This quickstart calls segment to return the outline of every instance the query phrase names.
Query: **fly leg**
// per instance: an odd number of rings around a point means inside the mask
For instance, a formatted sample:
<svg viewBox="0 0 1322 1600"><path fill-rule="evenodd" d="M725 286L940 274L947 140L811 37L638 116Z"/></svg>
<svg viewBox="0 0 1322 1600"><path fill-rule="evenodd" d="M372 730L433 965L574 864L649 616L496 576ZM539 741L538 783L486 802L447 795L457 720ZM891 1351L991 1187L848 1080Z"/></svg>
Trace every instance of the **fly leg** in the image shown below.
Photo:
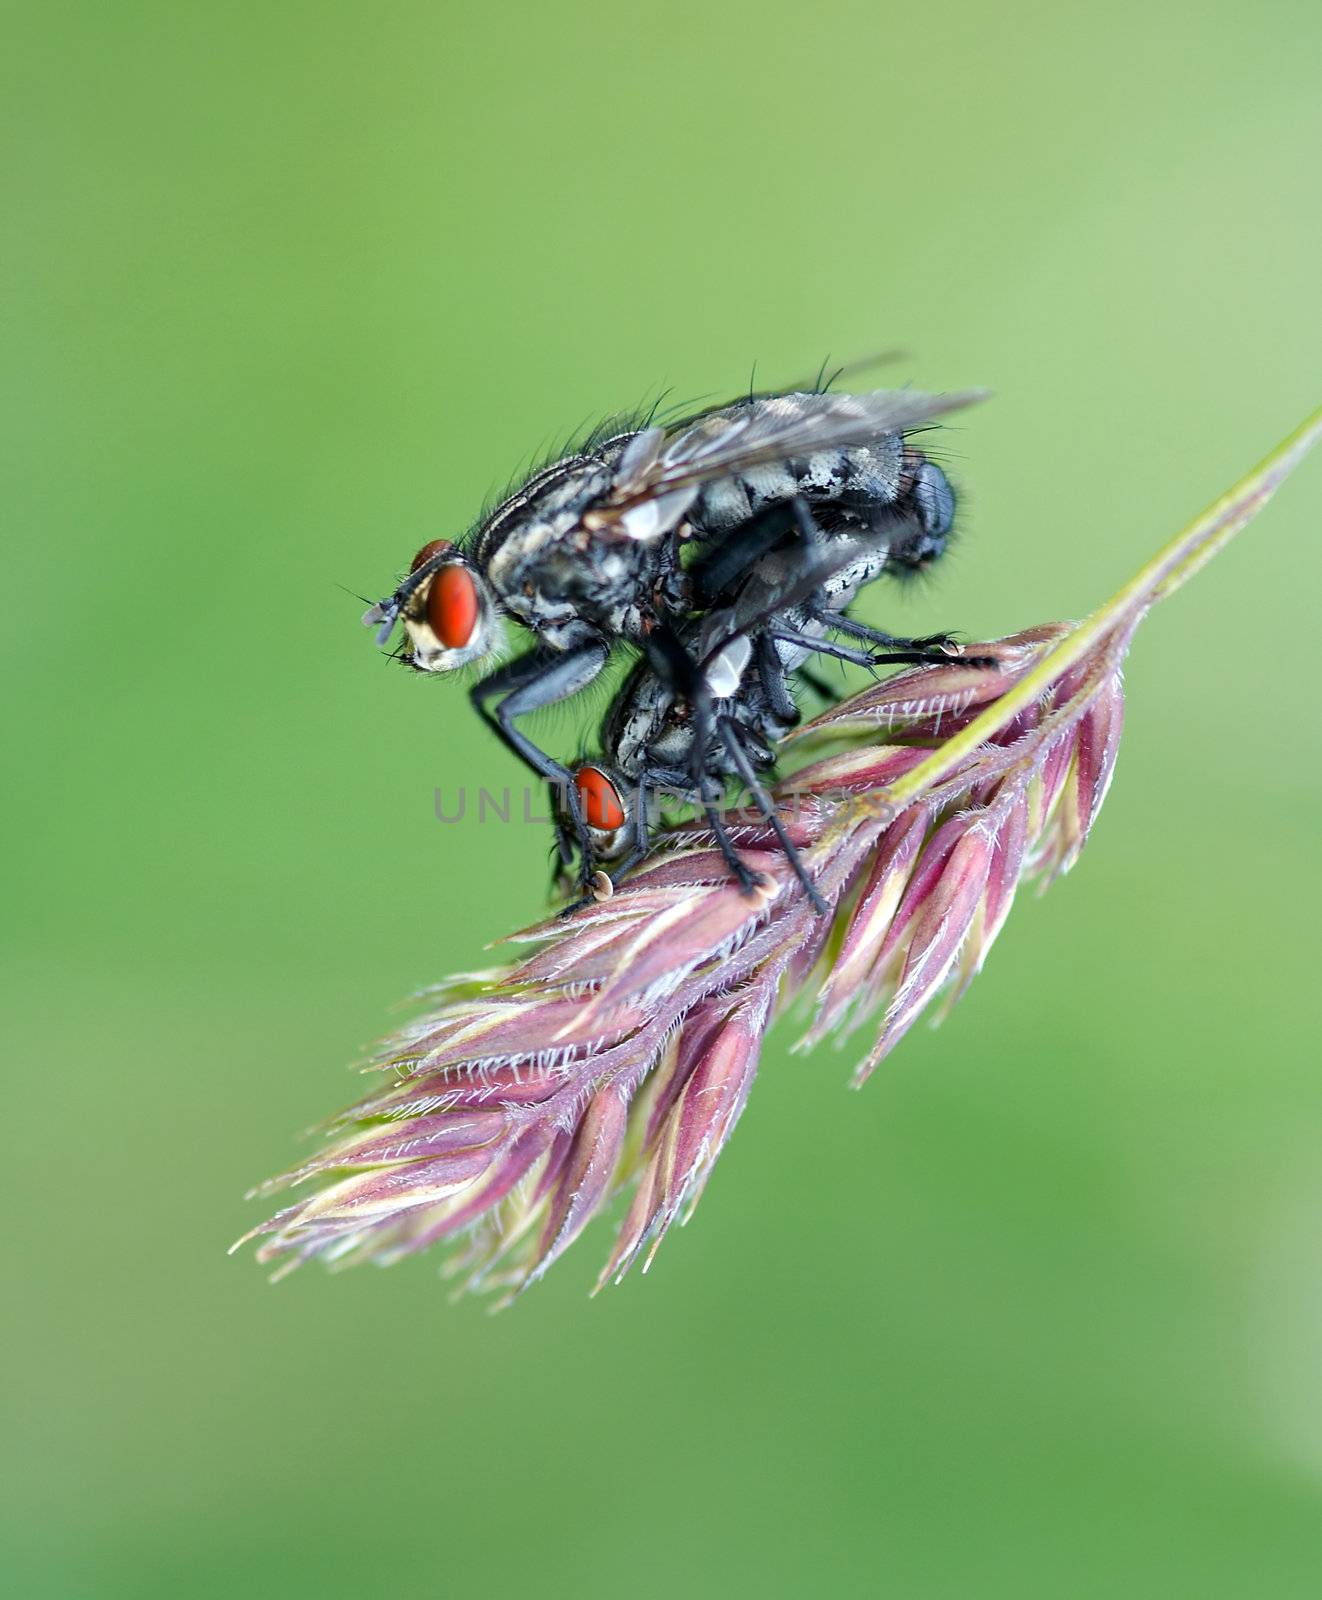
<svg viewBox="0 0 1322 1600"><path fill-rule="evenodd" d="M702 608L709 608L746 577L754 566L789 536L797 534L811 552L818 550L821 544L820 535L804 497L796 495L792 498L770 502L725 536L691 565L688 572L695 600Z"/></svg>
<svg viewBox="0 0 1322 1600"><path fill-rule="evenodd" d="M703 608L709 608L734 585L745 577L751 568L794 530L795 520L787 502L779 501L769 504L715 543L690 566L689 573L695 599Z"/></svg>
<svg viewBox="0 0 1322 1600"><path fill-rule="evenodd" d="M563 786L553 781L548 786L548 797L555 838L555 849L560 868L565 870L572 864L574 843L564 823L563 810Z"/></svg>
<svg viewBox="0 0 1322 1600"><path fill-rule="evenodd" d="M525 764L552 784L553 797L558 795L569 814L580 853L580 876L591 859L591 840L578 791L567 768L548 754L515 726L515 718L570 697L591 682L603 668L608 652L605 644L595 639L572 650L560 652L538 649L498 669L473 686L469 693L474 707L501 739ZM493 709L487 703L499 695L503 697Z"/></svg>
<svg viewBox="0 0 1322 1600"><path fill-rule="evenodd" d="M870 667L882 660L930 660L926 654L916 655L913 651L899 655L887 654L881 657L876 653L852 646L838 643L825 638L811 636L786 627L770 630L770 637L776 641L796 646L858 666Z"/></svg>
<svg viewBox="0 0 1322 1600"><path fill-rule="evenodd" d="M759 780L756 770L744 747L741 727L732 717L722 715L717 718L717 728L731 762L762 814L773 830L784 854L815 910L821 915L826 915L828 908L808 874L802 860L787 833L771 799Z"/></svg>
<svg viewBox="0 0 1322 1600"><path fill-rule="evenodd" d="M565 792L561 785L553 782L548 785L551 818L554 834L554 845L552 855L551 892L553 896L567 887L574 858L575 843L565 822L562 805L562 797Z"/></svg>
<svg viewBox="0 0 1322 1600"><path fill-rule="evenodd" d="M797 725L801 714L787 684L786 675L773 639L766 632L757 636L756 649L759 678L772 716L788 726Z"/></svg>
<svg viewBox="0 0 1322 1600"><path fill-rule="evenodd" d="M961 664L988 667L998 665L994 657L962 655L958 642L949 634L938 634L917 638L903 638L872 627L844 614L815 611L814 616L835 631L856 639L902 651L921 652L920 660L949 663L953 660Z"/></svg>
<svg viewBox="0 0 1322 1600"><path fill-rule="evenodd" d="M712 786L705 774L700 781L700 806L720 852L743 893L751 894L760 886L761 880L740 857L730 837L719 808L713 803L711 795Z"/></svg>
<svg viewBox="0 0 1322 1600"><path fill-rule="evenodd" d="M995 664L992 658L980 657L954 658L947 652L921 641L900 641L896 643L913 644L913 648L877 648L870 651L821 638L816 638L788 629L776 629L771 632L772 639L801 647L855 665L871 668L889 664L930 664L934 662L948 663L953 659L959 659L965 664L982 666Z"/></svg>

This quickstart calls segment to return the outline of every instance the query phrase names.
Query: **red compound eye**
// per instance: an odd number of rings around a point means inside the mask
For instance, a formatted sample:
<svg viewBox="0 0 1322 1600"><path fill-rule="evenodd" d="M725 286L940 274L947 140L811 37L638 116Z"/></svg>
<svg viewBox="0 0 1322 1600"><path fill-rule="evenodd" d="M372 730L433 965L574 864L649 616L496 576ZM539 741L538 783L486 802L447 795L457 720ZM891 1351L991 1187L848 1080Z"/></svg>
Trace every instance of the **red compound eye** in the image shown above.
<svg viewBox="0 0 1322 1600"><path fill-rule="evenodd" d="M626 815L617 790L611 779L601 769L586 765L576 772L574 781L580 797L586 819L592 827L607 831L613 831L625 826Z"/></svg>
<svg viewBox="0 0 1322 1600"><path fill-rule="evenodd" d="M450 540L437 539L429 542L422 547L414 557L410 567L410 573L415 572L428 561L438 554L455 548Z"/></svg>
<svg viewBox="0 0 1322 1600"><path fill-rule="evenodd" d="M470 643L476 630L479 617L479 598L475 577L465 566L450 564L441 567L433 577L427 599L427 620L434 635L447 649L462 649Z"/></svg>

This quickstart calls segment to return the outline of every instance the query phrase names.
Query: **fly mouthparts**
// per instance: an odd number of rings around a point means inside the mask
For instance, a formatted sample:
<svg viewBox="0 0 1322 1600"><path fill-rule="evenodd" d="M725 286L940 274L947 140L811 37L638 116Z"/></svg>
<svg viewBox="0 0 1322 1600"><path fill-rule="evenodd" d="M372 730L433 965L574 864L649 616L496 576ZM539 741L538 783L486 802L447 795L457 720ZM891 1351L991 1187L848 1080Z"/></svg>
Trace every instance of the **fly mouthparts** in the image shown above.
<svg viewBox="0 0 1322 1600"><path fill-rule="evenodd" d="M375 603L366 610L361 618L362 626L377 628L375 643L381 648L388 642L398 616L398 608L393 601Z"/></svg>

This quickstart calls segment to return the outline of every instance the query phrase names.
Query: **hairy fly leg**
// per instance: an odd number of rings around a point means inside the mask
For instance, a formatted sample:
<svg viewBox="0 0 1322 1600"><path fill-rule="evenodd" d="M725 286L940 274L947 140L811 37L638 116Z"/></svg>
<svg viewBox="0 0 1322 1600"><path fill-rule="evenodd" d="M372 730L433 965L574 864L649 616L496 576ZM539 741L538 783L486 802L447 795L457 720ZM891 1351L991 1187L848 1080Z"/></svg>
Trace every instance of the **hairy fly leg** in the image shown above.
<svg viewBox="0 0 1322 1600"><path fill-rule="evenodd" d="M564 817L564 787L552 781L548 786L554 842L552 851L551 892L553 896L568 884L574 859L575 843Z"/></svg>
<svg viewBox="0 0 1322 1600"><path fill-rule="evenodd" d="M572 864L574 847L574 842L564 825L563 814L563 803L564 789L561 784L553 781L548 784L549 813L551 817L554 831L555 842L554 846L560 869L566 869Z"/></svg>
<svg viewBox="0 0 1322 1600"><path fill-rule="evenodd" d="M769 634L763 633L758 636L755 648L758 670L762 688L772 715L792 728L800 719L799 709L787 685L785 672L773 639Z"/></svg>
<svg viewBox="0 0 1322 1600"><path fill-rule="evenodd" d="M722 714L717 720L718 731L735 771L747 788L757 807L773 830L784 854L815 910L824 916L828 908L812 881L776 810L773 802L761 783L743 743L744 731L734 719Z"/></svg>
<svg viewBox="0 0 1322 1600"><path fill-rule="evenodd" d="M916 663L929 662L936 658L927 651L903 651L867 650L804 634L796 630L785 627L770 630L769 637L775 641L805 649L855 665L869 668L888 663ZM940 659L947 659L943 654Z"/></svg>
<svg viewBox="0 0 1322 1600"><path fill-rule="evenodd" d="M615 866L614 875L622 876L646 857L650 848L650 809L651 799L649 777L646 773L639 779L634 796L634 807L628 818L628 826L631 838L631 846L628 854Z"/></svg>
<svg viewBox="0 0 1322 1600"><path fill-rule="evenodd" d="M702 607L708 607L729 594L763 558L793 534L804 543L805 553L818 551L821 543L820 534L804 497L796 495L766 504L731 533L724 535L690 566L689 575L694 600Z"/></svg>
<svg viewBox="0 0 1322 1600"><path fill-rule="evenodd" d="M515 726L515 718L567 699L595 679L606 662L607 648L603 642L593 641L566 652L540 648L501 667L472 686L469 696L475 708L514 753L539 775L558 783L568 783L569 771ZM494 710L487 702L502 696Z"/></svg>
<svg viewBox="0 0 1322 1600"><path fill-rule="evenodd" d="M719 808L713 803L712 786L704 773L699 780L699 804L721 854L743 893L751 895L760 885L762 880L747 865L740 856L727 830Z"/></svg>
<svg viewBox="0 0 1322 1600"><path fill-rule="evenodd" d="M515 725L515 718L566 699L581 690L600 673L608 655L606 644L593 641L566 653L539 649L500 668L475 684L469 692L473 705L503 741L529 767L563 793L580 852L581 873L591 857L590 837L580 798L567 768L537 745ZM493 711L488 701L501 696Z"/></svg>
<svg viewBox="0 0 1322 1600"><path fill-rule="evenodd" d="M952 635L943 633L915 638L896 636L863 623L842 613L825 614L817 613L818 619L823 621L835 631L877 646L886 651L909 652L902 657L920 664L924 662L941 663L956 659L962 664L981 667L995 667L998 663L994 657L964 656L960 645ZM883 656L874 656L874 660L897 660L901 658L890 653Z"/></svg>

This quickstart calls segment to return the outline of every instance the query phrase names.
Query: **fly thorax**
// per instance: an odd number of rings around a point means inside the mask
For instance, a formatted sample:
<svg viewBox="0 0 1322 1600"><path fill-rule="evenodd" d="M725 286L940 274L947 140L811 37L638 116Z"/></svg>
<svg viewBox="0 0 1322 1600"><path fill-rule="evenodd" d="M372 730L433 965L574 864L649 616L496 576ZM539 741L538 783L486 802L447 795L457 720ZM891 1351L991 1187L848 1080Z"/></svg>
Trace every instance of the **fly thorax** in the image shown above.
<svg viewBox="0 0 1322 1600"><path fill-rule="evenodd" d="M878 505L891 503L899 496L902 486L902 463L905 449L902 434L892 433L881 437L869 445L842 452L846 459L846 480L844 486L844 498Z"/></svg>
<svg viewBox="0 0 1322 1600"><path fill-rule="evenodd" d="M674 695L657 677L649 674L639 679L635 689L614 724L613 754L616 765L630 778L638 778L647 764L649 750L662 734L670 717L674 715Z"/></svg>

